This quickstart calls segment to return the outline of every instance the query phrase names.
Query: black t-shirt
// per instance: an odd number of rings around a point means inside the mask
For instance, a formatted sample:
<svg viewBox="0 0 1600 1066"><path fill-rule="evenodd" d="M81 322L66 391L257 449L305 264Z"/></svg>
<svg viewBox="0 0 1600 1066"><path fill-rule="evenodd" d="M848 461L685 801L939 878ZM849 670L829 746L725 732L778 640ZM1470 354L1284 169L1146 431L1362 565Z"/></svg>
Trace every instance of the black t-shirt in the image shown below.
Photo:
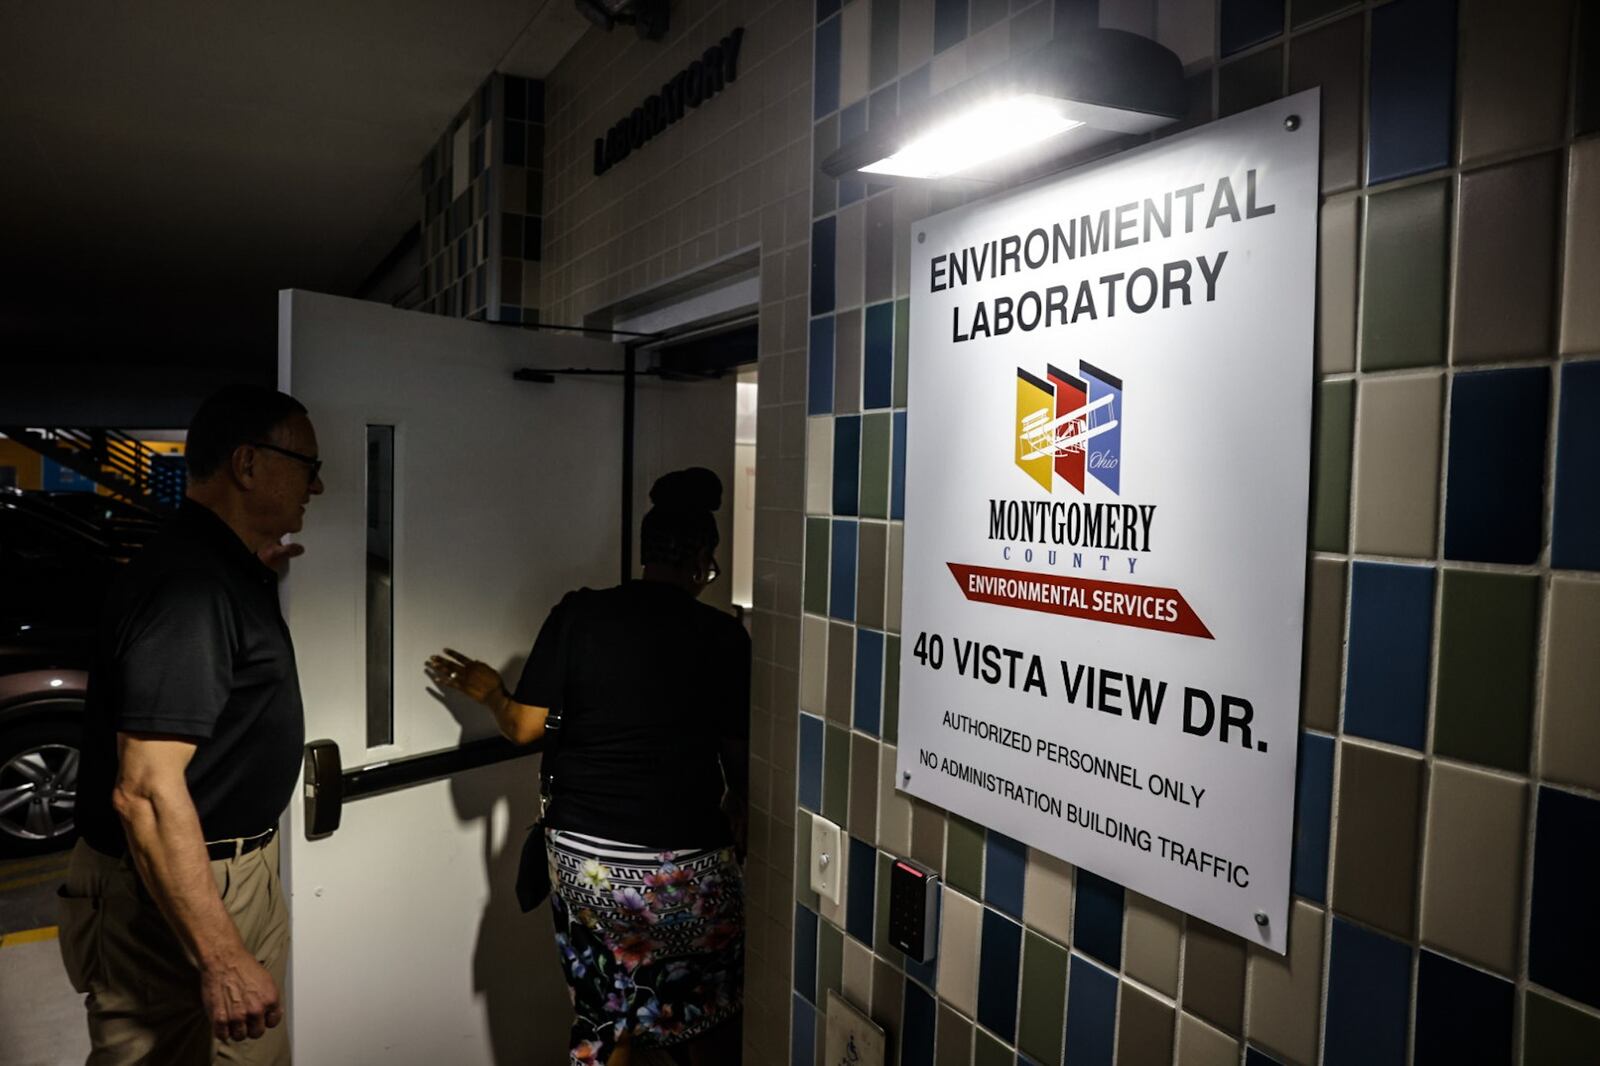
<svg viewBox="0 0 1600 1066"><path fill-rule="evenodd" d="M718 751L722 739L749 740L750 639L737 619L697 601L681 589L655 582L633 581L615 588L570 592L551 613L541 629L513 698L519 703L562 709L564 726L553 763L553 796L546 825L651 847L674 848L723 846L732 840L719 804L725 787Z"/></svg>
<svg viewBox="0 0 1600 1066"><path fill-rule="evenodd" d="M105 854L122 855L127 849L122 824L109 802L117 774L116 733L179 737L196 742L198 748L185 771L206 841L255 835L275 826L290 798L302 759L304 719L293 647L279 608L276 574L257 559L231 529L209 509L188 501L162 534L114 583L99 627L87 701L77 823L86 841Z"/></svg>

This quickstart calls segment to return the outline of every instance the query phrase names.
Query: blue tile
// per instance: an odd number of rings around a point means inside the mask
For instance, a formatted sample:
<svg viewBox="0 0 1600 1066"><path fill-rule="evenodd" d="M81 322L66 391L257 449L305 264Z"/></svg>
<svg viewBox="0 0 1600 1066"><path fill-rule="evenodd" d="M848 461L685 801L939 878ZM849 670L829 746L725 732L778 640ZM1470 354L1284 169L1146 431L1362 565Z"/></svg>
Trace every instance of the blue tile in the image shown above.
<svg viewBox="0 0 1600 1066"><path fill-rule="evenodd" d="M814 1002L817 992L817 959L818 915L802 904L797 903L795 912L793 969L794 975L794 989L797 995Z"/></svg>
<svg viewBox="0 0 1600 1066"><path fill-rule="evenodd" d="M1026 845L992 829L986 835L984 901L1020 920L1023 915L1024 884L1027 858Z"/></svg>
<svg viewBox="0 0 1600 1066"><path fill-rule="evenodd" d="M838 206L842 208L865 198L867 194L867 184L864 178L857 173L852 173L842 177L837 181Z"/></svg>
<svg viewBox="0 0 1600 1066"><path fill-rule="evenodd" d="M863 381L863 409L889 408L893 402L894 305L891 301L866 307L864 333L865 363Z"/></svg>
<svg viewBox="0 0 1600 1066"><path fill-rule="evenodd" d="M977 1020L1007 1043L1014 1042L1021 964L1022 926L993 909L986 907L983 913L977 1012Z"/></svg>
<svg viewBox="0 0 1600 1066"><path fill-rule="evenodd" d="M817 28L814 39L814 119L820 119L838 109L840 100L841 56L841 17L832 17L823 21Z"/></svg>
<svg viewBox="0 0 1600 1066"><path fill-rule="evenodd" d="M854 621L856 585L857 539L857 526L854 521L837 520L832 522L830 560L831 573L829 611L831 617L846 621Z"/></svg>
<svg viewBox="0 0 1600 1066"><path fill-rule="evenodd" d="M797 993L794 997L793 1026L791 1045L791 1066L814 1066L816 1059L816 1015L815 1008Z"/></svg>
<svg viewBox="0 0 1600 1066"><path fill-rule="evenodd" d="M841 10L842 0L817 0L816 11L816 21L820 23Z"/></svg>
<svg viewBox="0 0 1600 1066"><path fill-rule="evenodd" d="M834 423L832 510L835 515L854 516L858 514L859 500L861 421L858 415L836 416Z"/></svg>
<svg viewBox="0 0 1600 1066"><path fill-rule="evenodd" d="M1294 832L1291 882L1293 894L1320 903L1325 902L1329 850L1334 743L1331 738L1306 732L1301 737L1297 773L1296 798L1296 819Z"/></svg>
<svg viewBox="0 0 1600 1066"><path fill-rule="evenodd" d="M1325 1024L1325 1066L1404 1066L1410 1008L1411 947L1335 916L1332 931Z"/></svg>
<svg viewBox="0 0 1600 1066"><path fill-rule="evenodd" d="M864 99L843 109L840 114L839 141L840 145L845 145L866 133L868 126L868 101Z"/></svg>
<svg viewBox="0 0 1600 1066"><path fill-rule="evenodd" d="M935 940L928 962L919 962L908 957L902 953L896 952L904 963L905 972L911 977L922 983L924 987L931 989L935 988L938 957L938 939L942 924L942 907L943 891L935 892L935 914L932 924Z"/></svg>
<svg viewBox="0 0 1600 1066"><path fill-rule="evenodd" d="M835 318L830 314L811 319L809 327L808 352L808 415L831 414L833 409L834 385L835 335Z"/></svg>
<svg viewBox="0 0 1600 1066"><path fill-rule="evenodd" d="M1535 562L1541 549L1544 480L1550 374L1544 367L1457 373L1452 384L1444 545L1446 559L1526 564Z"/></svg>
<svg viewBox="0 0 1600 1066"><path fill-rule="evenodd" d="M1285 1064L1256 1048L1247 1044L1245 1058L1245 1066L1285 1066Z"/></svg>
<svg viewBox="0 0 1600 1066"><path fill-rule="evenodd" d="M1076 902L1073 933L1074 946L1105 963L1114 970L1120 969L1125 892L1123 886L1079 867L1076 872Z"/></svg>
<svg viewBox="0 0 1600 1066"><path fill-rule="evenodd" d="M1595 843L1600 840L1600 802L1555 788L1539 788L1529 953L1529 974L1532 980L1553 990L1600 1008L1600 967L1595 966L1594 953L1600 942L1600 908L1595 907L1596 887Z"/></svg>
<svg viewBox="0 0 1600 1066"><path fill-rule="evenodd" d="M1513 1059L1513 1019L1515 991L1511 983L1427 950L1422 950L1418 970L1414 1060L1417 1064L1452 1063L1510 1063Z"/></svg>
<svg viewBox="0 0 1600 1066"><path fill-rule="evenodd" d="M899 105L902 111L906 111L925 103L930 98L931 82L931 64L925 64L915 70L902 76L897 83L899 87Z"/></svg>
<svg viewBox="0 0 1600 1066"><path fill-rule="evenodd" d="M1552 565L1558 568L1600 570L1600 477L1595 476L1600 467L1600 361L1565 365L1562 370L1558 416L1554 519L1552 541ZM1600 11L1591 16L1600 19Z"/></svg>
<svg viewBox="0 0 1600 1066"><path fill-rule="evenodd" d="M1064 1061L1075 1066L1111 1066L1115 1032L1117 977L1074 953L1070 962Z"/></svg>
<svg viewBox="0 0 1600 1066"><path fill-rule="evenodd" d="M881 734L884 653L884 633L862 627L857 632L853 725L855 729L876 736Z"/></svg>
<svg viewBox="0 0 1600 1066"><path fill-rule="evenodd" d="M1430 676L1435 576L1433 567L1356 562L1352 566L1349 633L1344 721L1347 733L1421 750L1425 742Z"/></svg>
<svg viewBox="0 0 1600 1066"><path fill-rule="evenodd" d="M934 1000L922 986L908 978L904 991L903 1018L900 1032L902 1043L901 1060L902 1066L933 1066L934 1038L936 1020L936 1008Z"/></svg>
<svg viewBox="0 0 1600 1066"><path fill-rule="evenodd" d="M905 484L907 433L907 415L905 411L898 411L893 416L893 443L891 473L891 497L890 518L902 520L905 516Z"/></svg>
<svg viewBox="0 0 1600 1066"><path fill-rule="evenodd" d="M1372 11L1370 53L1368 147L1368 184L1372 184L1447 166L1450 161L1456 50L1456 0L1399 0Z"/></svg>
<svg viewBox="0 0 1600 1066"><path fill-rule="evenodd" d="M822 768L825 732L822 720L814 715L800 713L799 731L798 776L797 791L799 804L809 810L820 813L822 806Z"/></svg>
<svg viewBox="0 0 1600 1066"><path fill-rule="evenodd" d="M846 932L869 948L873 945L874 921L876 902L876 879L877 853L874 845L851 836L849 840L849 864L847 869Z"/></svg>
<svg viewBox="0 0 1600 1066"><path fill-rule="evenodd" d="M969 0L934 0L934 55L940 53L965 39L968 31Z"/></svg>
<svg viewBox="0 0 1600 1066"><path fill-rule="evenodd" d="M1269 40L1282 32L1284 24L1284 0L1222 0L1220 19L1220 37L1222 56L1229 56L1253 45Z"/></svg>
<svg viewBox="0 0 1600 1066"><path fill-rule="evenodd" d="M835 300L836 216L828 216L812 222L811 264L811 314L816 315L834 311Z"/></svg>

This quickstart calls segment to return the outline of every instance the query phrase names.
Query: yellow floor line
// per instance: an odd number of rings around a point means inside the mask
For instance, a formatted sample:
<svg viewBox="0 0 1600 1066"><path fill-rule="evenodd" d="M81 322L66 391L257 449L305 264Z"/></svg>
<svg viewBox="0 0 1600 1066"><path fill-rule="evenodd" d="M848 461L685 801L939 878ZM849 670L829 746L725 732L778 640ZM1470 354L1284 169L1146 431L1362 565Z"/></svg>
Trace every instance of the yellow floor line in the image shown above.
<svg viewBox="0 0 1600 1066"><path fill-rule="evenodd" d="M56 939L59 932L58 927L52 926L0 935L0 949Z"/></svg>
<svg viewBox="0 0 1600 1066"><path fill-rule="evenodd" d="M61 868L47 871L43 873L0 882L0 892L29 887L63 880L66 873L66 866Z"/></svg>

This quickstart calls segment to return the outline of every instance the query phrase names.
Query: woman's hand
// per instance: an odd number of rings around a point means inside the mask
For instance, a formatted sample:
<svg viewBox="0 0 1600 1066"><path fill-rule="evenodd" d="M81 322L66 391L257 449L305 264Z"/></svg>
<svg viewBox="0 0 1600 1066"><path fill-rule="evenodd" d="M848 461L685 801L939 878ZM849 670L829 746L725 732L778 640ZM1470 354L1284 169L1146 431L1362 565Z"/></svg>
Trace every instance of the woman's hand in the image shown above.
<svg viewBox="0 0 1600 1066"><path fill-rule="evenodd" d="M459 691L476 702L494 708L495 703L500 702L505 692L501 675L487 664L470 658L452 649L446 648L441 654L429 657L425 665L425 671L436 686L442 689Z"/></svg>

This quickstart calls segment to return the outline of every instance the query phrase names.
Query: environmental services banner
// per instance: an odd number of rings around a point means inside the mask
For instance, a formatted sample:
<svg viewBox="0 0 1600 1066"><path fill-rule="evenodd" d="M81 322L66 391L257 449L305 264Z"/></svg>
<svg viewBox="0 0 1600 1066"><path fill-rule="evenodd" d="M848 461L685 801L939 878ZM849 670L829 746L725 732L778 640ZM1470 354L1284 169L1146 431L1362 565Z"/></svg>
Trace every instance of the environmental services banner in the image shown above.
<svg viewBox="0 0 1600 1066"><path fill-rule="evenodd" d="M1299 710L1313 372L1319 145L1318 98L1314 90L913 225L899 788L1280 952L1285 951Z"/></svg>

